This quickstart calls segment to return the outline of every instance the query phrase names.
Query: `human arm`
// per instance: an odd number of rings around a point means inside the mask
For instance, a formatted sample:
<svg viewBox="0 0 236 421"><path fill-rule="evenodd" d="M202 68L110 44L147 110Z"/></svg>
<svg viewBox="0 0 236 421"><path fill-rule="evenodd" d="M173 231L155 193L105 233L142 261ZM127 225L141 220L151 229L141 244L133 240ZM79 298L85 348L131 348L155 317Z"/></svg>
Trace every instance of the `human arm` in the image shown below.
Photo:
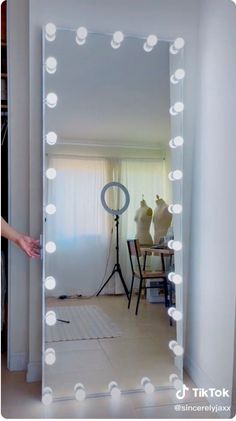
<svg viewBox="0 0 236 421"><path fill-rule="evenodd" d="M39 240L36 240L17 231L11 226L2 218L1 219L1 235L11 241L23 250L28 256L33 258L38 257L40 257L40 247Z"/></svg>

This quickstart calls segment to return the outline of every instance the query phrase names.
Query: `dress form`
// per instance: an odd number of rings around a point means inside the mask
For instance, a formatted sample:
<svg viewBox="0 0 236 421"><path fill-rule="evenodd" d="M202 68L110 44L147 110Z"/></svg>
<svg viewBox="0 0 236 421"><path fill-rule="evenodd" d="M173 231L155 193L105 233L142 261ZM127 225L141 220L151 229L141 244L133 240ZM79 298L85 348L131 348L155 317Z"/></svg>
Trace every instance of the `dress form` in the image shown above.
<svg viewBox="0 0 236 421"><path fill-rule="evenodd" d="M154 230L154 244L158 244L161 238L165 236L166 236L168 230L171 224L172 220L172 214L170 214L168 210L168 206L164 200L162 199L157 195L156 206L154 210L153 218Z"/></svg>
<svg viewBox="0 0 236 421"><path fill-rule="evenodd" d="M153 245L153 240L149 231L152 219L152 215L153 213L151 208L147 206L146 202L143 198L140 203L140 207L136 212L135 217L134 219L137 225L136 239L138 239L141 245Z"/></svg>

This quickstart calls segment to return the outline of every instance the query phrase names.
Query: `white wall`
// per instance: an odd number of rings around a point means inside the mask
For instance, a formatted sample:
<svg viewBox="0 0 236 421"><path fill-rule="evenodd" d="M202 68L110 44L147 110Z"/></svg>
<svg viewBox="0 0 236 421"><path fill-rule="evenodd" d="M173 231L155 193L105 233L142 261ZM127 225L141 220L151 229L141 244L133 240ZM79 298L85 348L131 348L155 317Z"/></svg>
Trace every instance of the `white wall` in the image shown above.
<svg viewBox="0 0 236 421"><path fill-rule="evenodd" d="M198 93L198 104L196 116L196 131L194 153L192 204L191 254L188 303L188 319L186 337L186 362L194 381L203 387L227 387L230 391L232 386L235 308L235 297L236 287L234 270L235 252L233 240L236 236L235 216L236 212L235 188L236 128L235 121L236 99L236 30L236 7L231 1L213 0L201 0L201 22L199 34L199 72L194 91ZM225 401L216 399L217 404ZM225 403L230 404L226 398Z"/></svg>

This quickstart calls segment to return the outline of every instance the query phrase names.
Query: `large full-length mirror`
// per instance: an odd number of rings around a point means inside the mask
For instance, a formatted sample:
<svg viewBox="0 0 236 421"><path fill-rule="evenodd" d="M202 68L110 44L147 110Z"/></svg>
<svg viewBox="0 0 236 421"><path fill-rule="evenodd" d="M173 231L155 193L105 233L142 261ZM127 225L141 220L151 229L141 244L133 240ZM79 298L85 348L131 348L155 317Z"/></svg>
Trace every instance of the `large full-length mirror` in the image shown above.
<svg viewBox="0 0 236 421"><path fill-rule="evenodd" d="M48 404L54 399L73 397L79 400L98 394L117 396L122 392L137 390L150 393L161 387L180 387L182 376L182 254L181 221L183 92L183 41L180 37L174 42L162 41L153 35L132 36L118 32L111 34L92 33L81 26L78 30L56 28L53 24L48 24L43 32L43 146L44 220L43 309L43 401ZM116 185L107 186L108 183L121 183L121 188Z"/></svg>

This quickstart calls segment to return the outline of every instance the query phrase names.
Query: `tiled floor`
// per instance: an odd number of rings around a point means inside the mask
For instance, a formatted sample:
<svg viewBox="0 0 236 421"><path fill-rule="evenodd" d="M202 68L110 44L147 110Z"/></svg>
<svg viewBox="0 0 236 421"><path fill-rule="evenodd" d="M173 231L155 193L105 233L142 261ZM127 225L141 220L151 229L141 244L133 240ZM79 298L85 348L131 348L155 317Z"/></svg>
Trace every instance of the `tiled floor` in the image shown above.
<svg viewBox="0 0 236 421"><path fill-rule="evenodd" d="M2 357L2 415L6 418L27 419L34 418L57 418L61 419L76 418L96 418L100 419L125 418L153 418L157 419L180 418L216 418L216 415L203 411L192 412L189 410L184 410L184 412L176 411L175 406L177 401L174 390L161 390L150 396L143 393L138 393L121 396L118 402L113 402L112 397L88 399L82 402L78 402L74 400L57 401L46 407L40 402L41 386L40 382L32 383L26 383L25 378L25 372L9 372L6 367L6 357ZM181 401L181 405L207 405L207 401L194 398L191 392L187 392L185 399ZM194 385L186 375L185 378L185 383L190 387Z"/></svg>

